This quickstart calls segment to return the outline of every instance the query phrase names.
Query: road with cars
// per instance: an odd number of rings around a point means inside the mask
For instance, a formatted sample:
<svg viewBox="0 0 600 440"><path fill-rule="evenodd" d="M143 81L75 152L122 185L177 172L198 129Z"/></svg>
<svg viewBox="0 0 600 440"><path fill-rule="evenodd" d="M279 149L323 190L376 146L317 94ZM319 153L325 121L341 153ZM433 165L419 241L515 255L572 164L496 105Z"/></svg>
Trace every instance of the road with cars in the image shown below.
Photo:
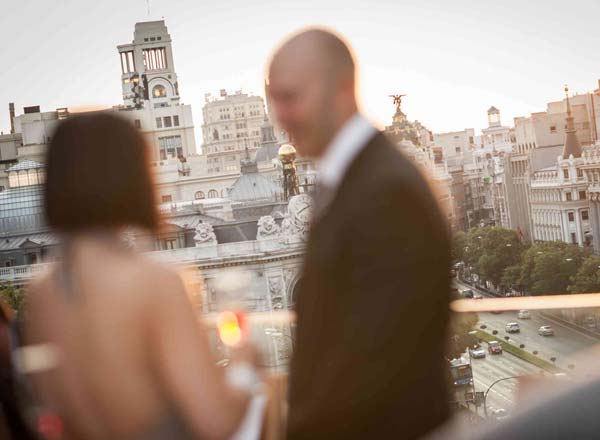
<svg viewBox="0 0 600 440"><path fill-rule="evenodd" d="M485 330L491 334L493 330L497 330L499 340L504 340L504 336L509 336L510 342L518 346L524 343L526 351L530 352L537 351L540 358L549 360L553 357L557 358L555 363L559 368L569 369L569 364L577 368L573 360L575 354L600 343L597 339L567 327L558 322L542 316L537 311L531 311L531 319L518 319L518 311L505 311L498 314L487 312L478 313L479 319L478 329L482 324L486 326ZM471 289L475 292L485 297L489 295L482 291L455 280L458 290ZM539 327L549 324L554 331L554 336L542 336L538 334ZM520 328L520 333L506 333L506 323L517 322Z"/></svg>
<svg viewBox="0 0 600 440"><path fill-rule="evenodd" d="M487 344L483 342L482 346L486 349L486 357L481 359L471 359L473 374L475 385L475 390L484 392L498 379L507 377L540 374L541 370L537 367L508 353L498 354L492 355L487 352ZM514 407L517 398L518 384L518 380L508 380L499 382L493 386L488 395L487 402L488 414L492 415L493 411L501 408L506 410L510 413ZM484 415L483 406L478 409L479 414Z"/></svg>
<svg viewBox="0 0 600 440"><path fill-rule="evenodd" d="M484 312L478 313L479 318L478 329L482 325L486 326L485 331L490 333L494 330L498 331L497 336L499 340L505 340L505 336L510 337L509 342L517 346L524 344L524 350L529 352L538 351L537 356L548 361L554 356L556 366L568 372L577 371L576 354L586 350L600 343L598 340L588 335L565 326L558 322L542 316L539 312L531 311L529 319L518 319L518 310L499 313ZM487 351L489 345L484 342L482 346L486 351L486 358L478 359L471 358L476 391L486 391L492 383L499 379L515 376L549 374L543 372L540 368L508 353L492 355ZM518 401L519 381L510 379L498 382L490 391L487 398L488 415L501 408L507 410L510 415ZM491 296L485 292L455 280L455 285L460 291L470 289L477 295L485 297ZM539 327L550 325L554 331L554 336L543 336L538 333ZM520 333L508 333L505 326L509 323L517 323L520 329ZM483 408L479 408L479 413L483 415Z"/></svg>

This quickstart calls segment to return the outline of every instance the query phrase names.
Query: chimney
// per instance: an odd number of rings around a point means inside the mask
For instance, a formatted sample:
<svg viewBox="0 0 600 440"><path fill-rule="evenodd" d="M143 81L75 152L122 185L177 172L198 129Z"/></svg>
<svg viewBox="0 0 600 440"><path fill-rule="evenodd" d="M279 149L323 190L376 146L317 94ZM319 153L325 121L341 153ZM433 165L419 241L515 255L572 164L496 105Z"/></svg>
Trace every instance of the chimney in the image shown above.
<svg viewBox="0 0 600 440"><path fill-rule="evenodd" d="M12 103L9 103L9 107L10 125L11 126L10 133L12 134L15 132L14 127L15 110L14 103L10 102Z"/></svg>

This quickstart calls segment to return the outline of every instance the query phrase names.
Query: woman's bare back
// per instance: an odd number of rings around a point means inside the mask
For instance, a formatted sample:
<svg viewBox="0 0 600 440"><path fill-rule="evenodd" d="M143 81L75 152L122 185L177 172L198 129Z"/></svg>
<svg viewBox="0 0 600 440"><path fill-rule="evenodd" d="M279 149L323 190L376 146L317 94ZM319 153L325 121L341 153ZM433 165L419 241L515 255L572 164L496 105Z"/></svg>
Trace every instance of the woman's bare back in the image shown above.
<svg viewBox="0 0 600 440"><path fill-rule="evenodd" d="M42 396L66 418L69 425L73 425L87 438L113 436L127 436L151 426L169 412L165 397L158 384L157 370L153 369L151 330L151 314L155 313L153 297L172 275L165 269L117 246L94 239L82 239L74 243L71 258L67 266L59 266L50 274L32 286L30 296L27 338L29 343L48 342L60 347L61 359L59 366L40 383ZM71 279L65 282L63 267Z"/></svg>

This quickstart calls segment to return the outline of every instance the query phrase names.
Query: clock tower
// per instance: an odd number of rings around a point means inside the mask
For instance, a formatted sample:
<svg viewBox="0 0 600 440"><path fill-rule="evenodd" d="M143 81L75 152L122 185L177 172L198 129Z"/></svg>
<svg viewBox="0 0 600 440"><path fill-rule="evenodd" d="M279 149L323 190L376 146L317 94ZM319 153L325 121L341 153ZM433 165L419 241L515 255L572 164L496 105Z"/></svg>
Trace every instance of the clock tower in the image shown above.
<svg viewBox="0 0 600 440"><path fill-rule="evenodd" d="M121 78L123 101L126 107L141 108L149 105L154 108L167 107L179 104L179 94L177 77L174 67L171 39L163 20L136 23L132 43L117 46L120 56L122 72Z"/></svg>

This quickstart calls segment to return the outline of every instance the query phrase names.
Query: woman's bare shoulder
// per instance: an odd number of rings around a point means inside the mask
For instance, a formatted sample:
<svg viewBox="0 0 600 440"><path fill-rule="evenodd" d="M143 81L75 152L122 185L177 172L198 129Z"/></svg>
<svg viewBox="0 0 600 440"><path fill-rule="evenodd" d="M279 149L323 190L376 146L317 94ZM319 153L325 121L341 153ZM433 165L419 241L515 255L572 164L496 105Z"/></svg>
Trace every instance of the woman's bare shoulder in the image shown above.
<svg viewBox="0 0 600 440"><path fill-rule="evenodd" d="M25 291L26 291L28 295L39 294L50 289L55 281L57 277L57 267L55 266L49 269L43 273L33 278L29 281L25 287Z"/></svg>
<svg viewBox="0 0 600 440"><path fill-rule="evenodd" d="M129 259L121 265L121 270L124 271L131 280L136 279L142 284L146 286L148 290L160 294L177 288L182 286L182 281L178 272L173 268L152 260L142 255L137 255L133 258Z"/></svg>

